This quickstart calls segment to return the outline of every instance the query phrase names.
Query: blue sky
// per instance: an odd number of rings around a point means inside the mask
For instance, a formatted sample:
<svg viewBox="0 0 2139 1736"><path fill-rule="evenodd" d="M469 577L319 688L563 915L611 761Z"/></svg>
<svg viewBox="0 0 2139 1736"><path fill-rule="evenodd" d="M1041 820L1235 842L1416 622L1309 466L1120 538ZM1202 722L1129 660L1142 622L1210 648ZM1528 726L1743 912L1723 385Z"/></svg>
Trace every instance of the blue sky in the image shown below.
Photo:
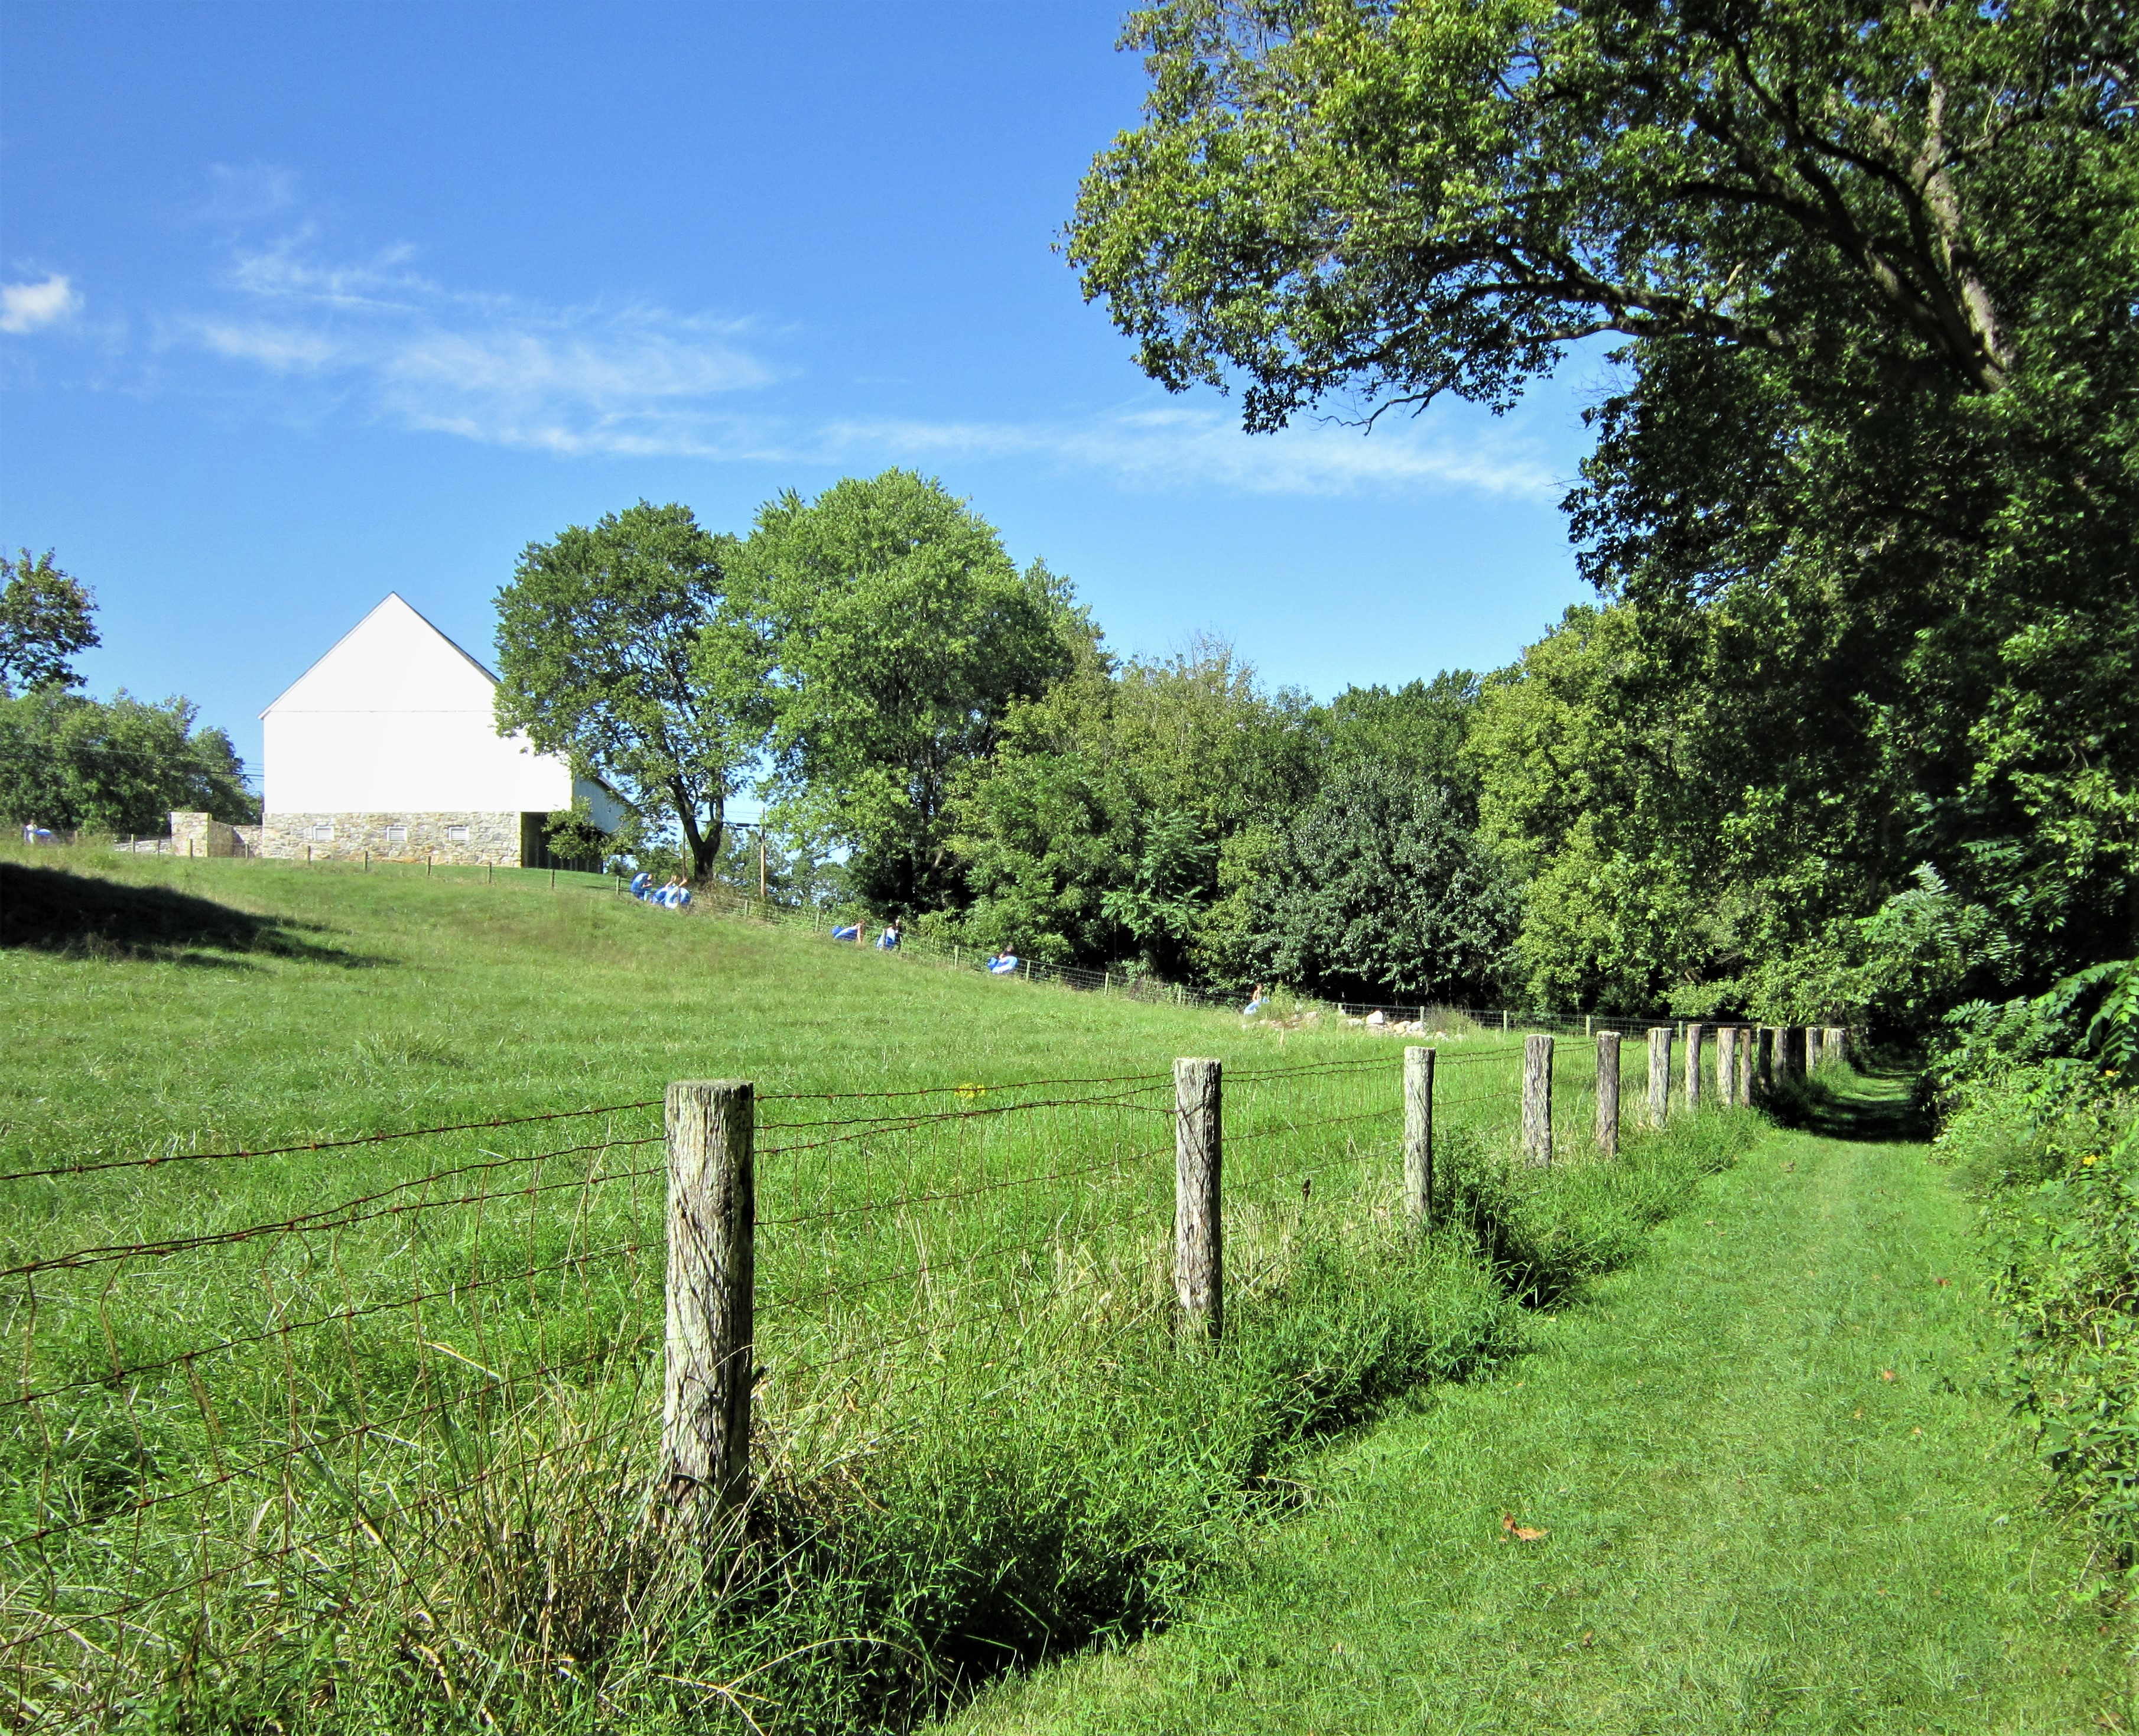
<svg viewBox="0 0 2139 1736"><path fill-rule="evenodd" d="M1586 446L1578 413L1598 364L1576 364L1500 419L1456 403L1367 433L1330 422L1250 438L1227 397L1160 392L1053 249L1090 155L1138 115L1143 69L1114 47L1120 9L1075 0L981 4L329 3L3 2L0 29L0 545L47 547L97 592L105 644L84 663L94 692L186 692L257 761L259 709L390 589L487 658L493 596L525 543L640 497L686 501L709 526L744 531L761 501L898 463L936 474L1001 528L1011 554L1070 575L1120 652L1162 653L1207 630L1229 637L1268 679L1315 692L1504 662L1581 597L1556 505Z"/></svg>

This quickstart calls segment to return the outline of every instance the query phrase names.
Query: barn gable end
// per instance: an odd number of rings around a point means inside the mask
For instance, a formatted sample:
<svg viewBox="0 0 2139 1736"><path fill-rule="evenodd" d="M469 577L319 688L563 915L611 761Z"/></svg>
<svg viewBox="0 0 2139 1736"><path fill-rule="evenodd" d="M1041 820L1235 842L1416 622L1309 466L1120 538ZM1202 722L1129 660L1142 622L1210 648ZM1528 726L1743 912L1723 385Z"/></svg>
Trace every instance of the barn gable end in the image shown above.
<svg viewBox="0 0 2139 1736"><path fill-rule="evenodd" d="M523 735L498 736L494 719L495 677L396 594L390 594L264 711L262 855L405 858L542 866L541 817L585 795L599 825L614 827L624 809L602 785L574 779L565 759L536 753Z"/></svg>

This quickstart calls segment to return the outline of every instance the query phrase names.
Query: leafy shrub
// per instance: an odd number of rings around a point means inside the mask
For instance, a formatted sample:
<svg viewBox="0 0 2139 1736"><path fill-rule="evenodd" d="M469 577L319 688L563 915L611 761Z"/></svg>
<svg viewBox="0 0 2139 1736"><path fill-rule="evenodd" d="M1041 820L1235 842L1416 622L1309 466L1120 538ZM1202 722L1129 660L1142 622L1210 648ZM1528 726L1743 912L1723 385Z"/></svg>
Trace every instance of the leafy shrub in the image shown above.
<svg viewBox="0 0 2139 1736"><path fill-rule="evenodd" d="M2139 1049L2139 968L2125 962L2087 971L2032 1001L1965 1010L1949 1023L1955 1038L1936 1069L1937 1098L1947 1113L1938 1148L1984 1192L1985 1228L1995 1257L1995 1293L2013 1329L2011 1394L2063 1497L2097 1521L2116 1560L2128 1571L2139 1564L2139 1099L2133 1060Z"/></svg>

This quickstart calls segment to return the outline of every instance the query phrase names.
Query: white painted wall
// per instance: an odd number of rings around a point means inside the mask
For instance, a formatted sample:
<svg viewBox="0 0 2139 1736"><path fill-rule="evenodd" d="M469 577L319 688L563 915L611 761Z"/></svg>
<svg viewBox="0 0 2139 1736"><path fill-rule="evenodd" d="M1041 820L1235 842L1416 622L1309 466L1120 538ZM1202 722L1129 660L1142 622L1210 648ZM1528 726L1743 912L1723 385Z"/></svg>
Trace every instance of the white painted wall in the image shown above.
<svg viewBox="0 0 2139 1736"><path fill-rule="evenodd" d="M546 812L570 806L576 793L589 797L596 824L610 828L622 817L621 805L599 785L574 780L565 760L533 752L523 736L500 737L493 719L494 677L397 595L392 593L263 712L263 806L268 813Z"/></svg>

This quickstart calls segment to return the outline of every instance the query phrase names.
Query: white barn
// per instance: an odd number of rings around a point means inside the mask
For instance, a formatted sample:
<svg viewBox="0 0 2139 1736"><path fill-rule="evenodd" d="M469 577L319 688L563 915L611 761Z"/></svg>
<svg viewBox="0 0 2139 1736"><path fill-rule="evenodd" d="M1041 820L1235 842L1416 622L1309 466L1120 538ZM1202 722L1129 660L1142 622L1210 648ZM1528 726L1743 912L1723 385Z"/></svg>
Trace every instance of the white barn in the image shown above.
<svg viewBox="0 0 2139 1736"><path fill-rule="evenodd" d="M522 735L499 736L492 704L497 678L395 594L390 594L263 712L262 816L258 853L278 857L374 857L536 867L547 865L542 824L547 815L585 797L596 826L614 829L625 809L605 785L575 777L564 758L536 753Z"/></svg>

